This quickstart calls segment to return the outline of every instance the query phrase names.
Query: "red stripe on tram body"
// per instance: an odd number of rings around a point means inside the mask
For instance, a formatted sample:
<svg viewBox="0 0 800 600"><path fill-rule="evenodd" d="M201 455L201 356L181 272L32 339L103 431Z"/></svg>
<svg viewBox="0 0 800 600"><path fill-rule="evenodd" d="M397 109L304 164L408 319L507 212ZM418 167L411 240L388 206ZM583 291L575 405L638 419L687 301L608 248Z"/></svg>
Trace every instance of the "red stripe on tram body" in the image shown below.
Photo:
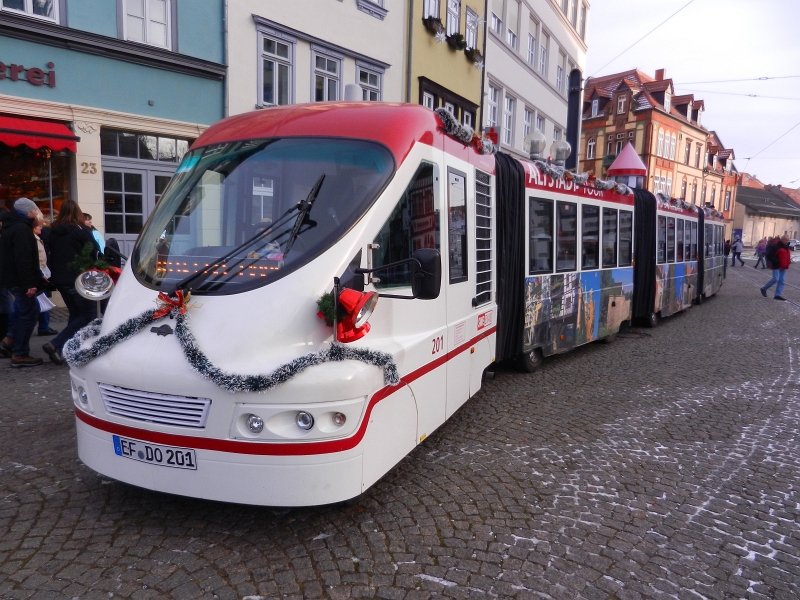
<svg viewBox="0 0 800 600"><path fill-rule="evenodd" d="M272 456L296 456L334 453L349 450L357 446L364 437L373 407L406 384L410 383L448 362L478 342L496 332L496 327L491 327L471 340L406 375L401 378L401 383L395 386L386 386L375 393L371 398L359 429L351 437L339 440L299 443L248 442L235 440L223 440L151 431L105 421L86 413L75 407L76 418L94 428L109 433L156 444L249 455Z"/></svg>

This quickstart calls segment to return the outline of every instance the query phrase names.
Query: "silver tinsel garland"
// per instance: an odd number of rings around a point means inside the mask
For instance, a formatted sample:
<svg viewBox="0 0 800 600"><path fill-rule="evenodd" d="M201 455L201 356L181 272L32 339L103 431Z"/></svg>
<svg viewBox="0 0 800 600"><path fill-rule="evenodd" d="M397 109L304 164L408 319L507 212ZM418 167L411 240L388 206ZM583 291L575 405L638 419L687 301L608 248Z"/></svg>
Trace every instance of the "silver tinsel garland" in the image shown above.
<svg viewBox="0 0 800 600"><path fill-rule="evenodd" d="M484 136L478 137L475 133L474 129L466 125L461 124L450 112L441 107L434 110L437 115L442 120L446 134L467 145L475 143L476 149L482 154L493 154L497 152L497 146L488 138Z"/></svg>
<svg viewBox="0 0 800 600"><path fill-rule="evenodd" d="M347 360L355 360L381 368L384 374L384 384L397 385L400 381L399 373L391 355L363 348L351 348L335 342L328 347L293 360L264 375L243 375L228 373L213 364L200 349L188 326L188 315L176 308L168 315L176 320L175 334L192 369L218 386L230 392L261 392L266 391L289 380L310 366ZM126 321L113 331L99 338L103 319L97 319L78 332L63 347L63 356L71 367L82 366L111 349L115 345L130 338L148 325L167 316L154 319L155 310L151 309ZM83 343L94 338L98 338L87 348L82 348Z"/></svg>

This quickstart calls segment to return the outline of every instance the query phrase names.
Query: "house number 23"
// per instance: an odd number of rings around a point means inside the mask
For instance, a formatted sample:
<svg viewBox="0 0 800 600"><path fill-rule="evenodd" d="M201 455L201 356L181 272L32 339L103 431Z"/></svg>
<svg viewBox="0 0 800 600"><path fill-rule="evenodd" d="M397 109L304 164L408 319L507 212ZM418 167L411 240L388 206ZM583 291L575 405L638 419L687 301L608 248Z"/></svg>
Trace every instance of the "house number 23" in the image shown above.
<svg viewBox="0 0 800 600"><path fill-rule="evenodd" d="M96 163L81 162L82 174L96 174L97 170Z"/></svg>

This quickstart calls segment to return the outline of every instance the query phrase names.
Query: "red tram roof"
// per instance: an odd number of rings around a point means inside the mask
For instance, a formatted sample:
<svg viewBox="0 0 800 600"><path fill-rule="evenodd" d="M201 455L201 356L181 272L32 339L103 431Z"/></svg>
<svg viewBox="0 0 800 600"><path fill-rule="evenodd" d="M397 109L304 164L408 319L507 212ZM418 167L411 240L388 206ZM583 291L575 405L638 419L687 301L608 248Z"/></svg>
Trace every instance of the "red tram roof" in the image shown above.
<svg viewBox="0 0 800 600"><path fill-rule="evenodd" d="M227 118L212 126L197 139L192 148L218 143L260 138L281 137L321 136L373 140L384 144L393 154L399 166L417 142L437 147L494 174L494 161L492 157L478 154L472 146L467 146L444 134L441 122L434 112L420 105L365 102L333 102L304 104L270 108Z"/></svg>

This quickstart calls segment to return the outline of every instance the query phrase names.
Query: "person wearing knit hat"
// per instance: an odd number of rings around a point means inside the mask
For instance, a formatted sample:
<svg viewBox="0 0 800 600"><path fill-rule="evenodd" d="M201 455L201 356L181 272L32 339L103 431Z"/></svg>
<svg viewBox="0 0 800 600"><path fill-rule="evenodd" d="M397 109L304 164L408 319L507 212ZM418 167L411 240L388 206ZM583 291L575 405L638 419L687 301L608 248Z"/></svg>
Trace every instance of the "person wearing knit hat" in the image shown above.
<svg viewBox="0 0 800 600"><path fill-rule="evenodd" d="M14 210L5 215L0 240L0 288L7 288L13 296L18 308L17 318L10 335L3 339L3 345L11 350L11 367L37 366L42 364L42 359L30 356L30 339L38 320L38 305L36 297L38 289L43 283L39 267L38 248L33 229L36 219L41 213L34 202L26 198L20 198L14 202Z"/></svg>

